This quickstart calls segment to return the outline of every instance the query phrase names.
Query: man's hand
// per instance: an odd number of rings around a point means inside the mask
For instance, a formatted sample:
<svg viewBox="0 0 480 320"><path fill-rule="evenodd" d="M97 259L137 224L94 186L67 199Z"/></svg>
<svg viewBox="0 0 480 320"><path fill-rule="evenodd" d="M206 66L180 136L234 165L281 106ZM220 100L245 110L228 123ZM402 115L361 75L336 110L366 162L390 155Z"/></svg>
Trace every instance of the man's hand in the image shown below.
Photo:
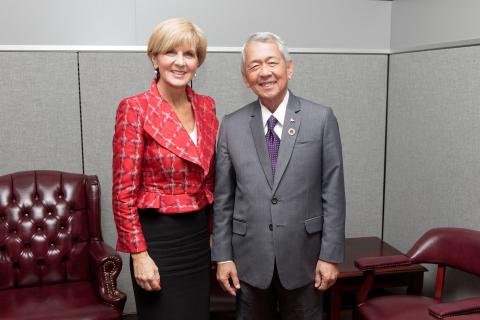
<svg viewBox="0 0 480 320"><path fill-rule="evenodd" d="M137 284L142 288L147 291L157 291L161 290L160 277L158 268L153 260L149 256L147 252L143 252L131 254L133 263L134 272L134 276Z"/></svg>
<svg viewBox="0 0 480 320"><path fill-rule="evenodd" d="M217 280L220 284L223 290L233 296L236 296L236 292L240 287L240 282L237 274L237 270L234 262L226 262L224 263L217 263L217 271L216 276Z"/></svg>
<svg viewBox="0 0 480 320"><path fill-rule="evenodd" d="M318 260L316 267L315 276L315 288L322 291L326 290L334 284L337 279L339 273L337 265L333 263L327 262L322 260Z"/></svg>

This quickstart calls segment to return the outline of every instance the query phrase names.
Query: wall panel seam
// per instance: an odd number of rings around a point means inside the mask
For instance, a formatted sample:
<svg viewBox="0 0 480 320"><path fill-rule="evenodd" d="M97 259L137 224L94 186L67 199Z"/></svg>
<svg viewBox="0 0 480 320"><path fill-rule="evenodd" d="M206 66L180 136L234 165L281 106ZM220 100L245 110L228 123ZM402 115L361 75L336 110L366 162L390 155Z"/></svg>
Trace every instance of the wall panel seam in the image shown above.
<svg viewBox="0 0 480 320"><path fill-rule="evenodd" d="M387 55L386 86L385 95L386 93L385 112L385 123L384 154L384 160L383 185L382 206L381 229L381 238L383 241L384 237L385 213L386 189L386 185L387 163L387 150L388 128L388 118L389 96L390 87L389 89L390 66L390 55Z"/></svg>
<svg viewBox="0 0 480 320"><path fill-rule="evenodd" d="M77 74L78 90L79 102L79 106L80 134L81 152L82 170L82 174L85 174L85 168L84 153L84 149L83 128L82 108L81 89L81 82L80 67L79 56L79 52L76 53L77 59Z"/></svg>

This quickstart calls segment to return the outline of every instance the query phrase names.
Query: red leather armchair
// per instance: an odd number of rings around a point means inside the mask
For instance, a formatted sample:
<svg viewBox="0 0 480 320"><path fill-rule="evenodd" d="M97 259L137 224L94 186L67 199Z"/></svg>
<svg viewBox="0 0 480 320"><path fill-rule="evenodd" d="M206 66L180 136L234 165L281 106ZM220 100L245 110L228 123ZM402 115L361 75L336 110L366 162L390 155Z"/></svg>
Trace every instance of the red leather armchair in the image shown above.
<svg viewBox="0 0 480 320"><path fill-rule="evenodd" d="M425 319L480 320L480 296L447 303L441 303L446 267L451 267L480 276L480 232L476 231L458 228L438 228L430 230L423 235L405 255L398 256L362 258L355 261L356 266L364 272L364 282L357 296L357 315L359 319L368 320L391 320L404 319L421 320ZM437 273L434 298L422 296L400 295L382 296L366 300L368 292L373 282L375 271L381 268L394 268L399 265L411 264L412 263L425 263L437 265Z"/></svg>
<svg viewBox="0 0 480 320"><path fill-rule="evenodd" d="M126 299L125 295L116 289L116 280L122 267L122 262L118 254L103 242L100 225L100 191L97 177L54 171L29 171L0 176L0 319L120 319Z"/></svg>

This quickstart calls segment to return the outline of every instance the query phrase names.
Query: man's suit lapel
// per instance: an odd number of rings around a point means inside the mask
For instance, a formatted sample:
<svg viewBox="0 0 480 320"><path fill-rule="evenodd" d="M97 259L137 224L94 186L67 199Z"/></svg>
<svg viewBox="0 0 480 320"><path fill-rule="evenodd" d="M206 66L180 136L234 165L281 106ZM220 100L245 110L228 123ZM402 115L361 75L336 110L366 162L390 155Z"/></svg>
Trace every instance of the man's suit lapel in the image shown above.
<svg viewBox="0 0 480 320"><path fill-rule="evenodd" d="M300 113L301 108L299 100L290 92L290 94L283 125L282 134L274 180L272 191L275 192L287 167L292 154L296 139L297 138L301 122L301 117Z"/></svg>
<svg viewBox="0 0 480 320"><path fill-rule="evenodd" d="M251 130L257 153L260 162L266 178L271 188L273 185L273 178L270 159L268 155L266 145L265 134L263 126L262 116L259 102L258 101L251 103L252 111L251 115L250 126Z"/></svg>

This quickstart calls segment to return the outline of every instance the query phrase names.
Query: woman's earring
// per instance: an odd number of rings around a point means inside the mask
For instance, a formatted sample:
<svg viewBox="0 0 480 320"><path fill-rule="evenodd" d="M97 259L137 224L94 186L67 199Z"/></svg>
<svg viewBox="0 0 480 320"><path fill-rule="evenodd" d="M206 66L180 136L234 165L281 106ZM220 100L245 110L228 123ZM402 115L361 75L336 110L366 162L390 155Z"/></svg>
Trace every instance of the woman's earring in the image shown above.
<svg viewBox="0 0 480 320"><path fill-rule="evenodd" d="M158 81L160 76L158 67L156 68L155 69L154 73L155 79L156 80Z"/></svg>

